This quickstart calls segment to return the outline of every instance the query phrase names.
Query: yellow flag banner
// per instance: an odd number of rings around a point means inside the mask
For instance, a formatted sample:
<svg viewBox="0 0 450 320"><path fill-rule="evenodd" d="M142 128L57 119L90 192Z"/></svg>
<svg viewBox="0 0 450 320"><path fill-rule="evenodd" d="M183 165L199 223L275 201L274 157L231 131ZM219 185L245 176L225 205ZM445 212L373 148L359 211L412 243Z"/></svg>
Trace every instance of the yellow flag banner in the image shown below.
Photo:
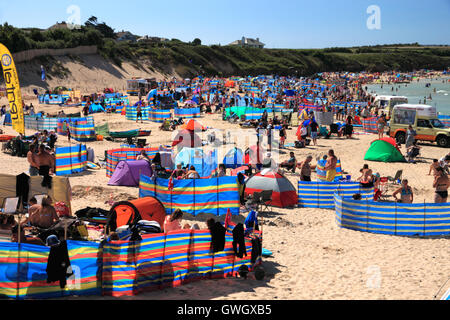
<svg viewBox="0 0 450 320"><path fill-rule="evenodd" d="M14 130L21 134L25 134L25 130L23 108L22 99L19 82L17 71L14 63L13 58L10 52L4 45L0 43L0 59L3 70L4 79L6 87L6 95L9 102L12 125Z"/></svg>

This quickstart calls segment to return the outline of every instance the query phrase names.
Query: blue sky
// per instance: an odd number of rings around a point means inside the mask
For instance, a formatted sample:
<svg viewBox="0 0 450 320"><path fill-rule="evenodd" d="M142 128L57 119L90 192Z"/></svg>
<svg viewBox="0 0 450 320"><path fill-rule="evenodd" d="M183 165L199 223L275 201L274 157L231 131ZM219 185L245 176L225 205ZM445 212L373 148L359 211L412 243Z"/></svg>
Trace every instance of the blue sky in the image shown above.
<svg viewBox="0 0 450 320"><path fill-rule="evenodd" d="M450 0L332 0L280 0L276 1L260 0L132 0L125 1L111 0L62 0L54 1L40 0L0 0L0 24L5 22L18 27L32 27L47 28L56 22L67 21L71 14L66 12L69 6L75 5L80 8L81 22L84 23L92 14L118 31L127 30L135 34L175 38L185 41L191 41L198 36L204 44L227 44L242 37L260 38L267 48L319 48L341 46L351 46L418 42L422 44L450 44ZM370 15L366 11L370 5L378 5L381 11L381 30L368 30L366 23Z"/></svg>

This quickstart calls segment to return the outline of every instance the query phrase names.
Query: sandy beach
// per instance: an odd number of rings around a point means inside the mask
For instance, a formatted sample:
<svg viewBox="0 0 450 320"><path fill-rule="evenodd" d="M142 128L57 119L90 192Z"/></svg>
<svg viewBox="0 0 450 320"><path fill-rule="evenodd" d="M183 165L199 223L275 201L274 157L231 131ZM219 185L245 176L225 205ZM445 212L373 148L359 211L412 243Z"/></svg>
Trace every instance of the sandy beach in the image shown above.
<svg viewBox="0 0 450 320"><path fill-rule="evenodd" d="M334 210L308 209L299 208L291 209L273 208L273 213L260 213L263 218L263 247L273 251L273 257L262 259L266 275L264 280L258 281L251 275L249 279L234 278L201 281L178 287L121 299L189 299L240 299L281 300L292 299L409 299L431 300L450 275L450 250L448 238L427 239L380 235L341 229L336 223ZM366 163L382 176L393 176L397 170L403 169L403 177L408 179L413 189L415 202L432 202L434 191L432 187L433 177L427 174L432 159L444 156L449 151L430 144L421 144L421 154L417 164L365 162L363 158L371 142L378 137L373 134L355 134L353 139L338 138L318 139L318 147L310 146L303 149L285 148L279 162L289 159L289 151L294 151L298 161L302 161L309 153L315 158L332 148L342 163L343 170L354 178L359 177L359 169ZM138 188L118 187L107 187L108 179L103 168L97 171L89 170L81 174L69 176L73 192L72 207L74 211L89 206L110 209L106 202L112 193L115 201L138 197ZM108 122L111 128L126 130L137 128L152 130L152 135L146 139L151 147L172 143L172 133L159 131L157 123L148 122L137 124L118 114L93 114L96 126ZM2 171L15 175L28 171L28 160L0 153ZM238 129L239 125L232 125L222 120L220 113L200 117L201 123L214 129ZM102 158L106 150L120 147L119 142L97 141L86 143L95 150L96 158ZM56 113L61 107L39 105L37 99L25 101L32 102L38 111ZM296 141L295 133L297 128L288 131L287 144ZM56 146L69 146L67 138L59 136ZM299 176L288 172L287 176L296 187ZM69 299L116 299L97 296L93 297L72 297ZM2 127L5 134L15 134L11 127ZM64 108L65 113L77 112L81 108ZM242 221L245 216L233 217L233 221ZM204 218L186 218L204 223ZM0 104L8 103L3 97ZM25 134L35 133L27 129Z"/></svg>

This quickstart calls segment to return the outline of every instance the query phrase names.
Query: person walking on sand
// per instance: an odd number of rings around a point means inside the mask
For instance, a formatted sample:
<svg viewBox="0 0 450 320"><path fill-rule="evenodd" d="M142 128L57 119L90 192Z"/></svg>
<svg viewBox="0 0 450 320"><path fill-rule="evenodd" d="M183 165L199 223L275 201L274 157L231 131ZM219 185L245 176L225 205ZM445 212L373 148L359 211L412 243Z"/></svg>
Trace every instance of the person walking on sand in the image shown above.
<svg viewBox="0 0 450 320"><path fill-rule="evenodd" d="M438 174L437 168L441 167L440 166L439 161L438 159L433 159L433 163L430 166L429 172L428 175L432 175L431 174L433 171L433 176L439 175Z"/></svg>
<svg viewBox="0 0 450 320"><path fill-rule="evenodd" d="M447 174L444 171L442 167L440 167L436 169L437 173L433 184L433 188L435 188L435 203L445 203L447 202L448 194L448 189L450 185L450 181Z"/></svg>
<svg viewBox="0 0 450 320"><path fill-rule="evenodd" d="M336 175L337 159L334 153L334 149L330 149L328 153L328 156L327 161L325 165L324 170L326 170L326 181L332 182L333 181L334 181Z"/></svg>

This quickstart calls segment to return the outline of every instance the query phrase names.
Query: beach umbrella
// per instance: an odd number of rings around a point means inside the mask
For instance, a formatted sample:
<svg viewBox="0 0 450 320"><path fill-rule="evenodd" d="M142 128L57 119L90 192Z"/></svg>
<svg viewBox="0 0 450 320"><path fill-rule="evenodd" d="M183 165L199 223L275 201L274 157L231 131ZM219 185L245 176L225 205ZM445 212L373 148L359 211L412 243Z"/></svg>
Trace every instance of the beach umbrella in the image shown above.
<svg viewBox="0 0 450 320"><path fill-rule="evenodd" d="M191 119L183 125L182 126L181 128L190 131L204 131L208 129L205 127L199 122L194 119Z"/></svg>

